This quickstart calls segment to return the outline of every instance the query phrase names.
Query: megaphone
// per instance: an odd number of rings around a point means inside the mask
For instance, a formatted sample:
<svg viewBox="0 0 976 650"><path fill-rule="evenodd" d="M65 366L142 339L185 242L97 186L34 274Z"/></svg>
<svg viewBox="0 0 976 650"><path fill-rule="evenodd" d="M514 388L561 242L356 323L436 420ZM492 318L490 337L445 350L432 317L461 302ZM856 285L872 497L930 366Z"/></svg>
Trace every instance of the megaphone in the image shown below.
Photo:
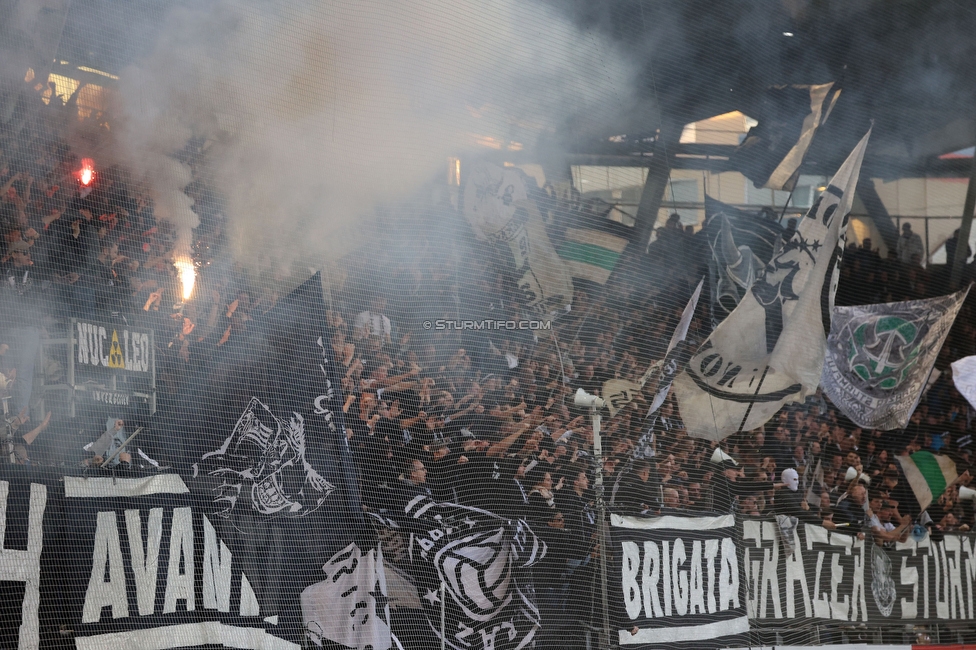
<svg viewBox="0 0 976 650"><path fill-rule="evenodd" d="M865 474L857 472L856 468L850 466L845 475L845 481L850 482L856 479L865 484L870 485L871 481L870 477Z"/></svg>
<svg viewBox="0 0 976 650"><path fill-rule="evenodd" d="M965 486L959 486L959 501L969 501L976 500L976 490L969 488Z"/></svg>
<svg viewBox="0 0 976 650"><path fill-rule="evenodd" d="M733 465L738 466L737 461L723 451L720 447L716 447L710 459L712 463L719 464L727 461L732 463Z"/></svg>
<svg viewBox="0 0 976 650"><path fill-rule="evenodd" d="M574 397L574 404L577 406L602 408L607 403L602 398L588 393L582 388L579 387Z"/></svg>

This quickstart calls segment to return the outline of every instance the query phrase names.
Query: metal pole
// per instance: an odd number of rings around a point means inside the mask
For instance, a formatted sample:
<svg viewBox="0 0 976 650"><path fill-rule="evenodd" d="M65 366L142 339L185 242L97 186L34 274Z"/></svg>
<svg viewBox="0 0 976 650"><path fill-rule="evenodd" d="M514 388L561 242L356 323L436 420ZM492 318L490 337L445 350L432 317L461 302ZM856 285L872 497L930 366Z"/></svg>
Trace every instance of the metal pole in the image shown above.
<svg viewBox="0 0 976 650"><path fill-rule="evenodd" d="M441 642L440 646L441 650L445 650L446 646L446 585L442 580L440 587L441 610L440 613L441 637Z"/></svg>
<svg viewBox="0 0 976 650"><path fill-rule="evenodd" d="M923 266L927 268L929 260L931 253L930 245L929 222L928 217L924 217L925 249L925 253L923 261L922 259Z"/></svg>
<svg viewBox="0 0 976 650"><path fill-rule="evenodd" d="M951 265L950 280L950 291L955 291L959 289L963 268L967 253L973 217L976 206L976 155L974 160L968 185L965 200L961 226L960 226L954 258L946 261Z"/></svg>
<svg viewBox="0 0 976 650"><path fill-rule="evenodd" d="M138 427L131 436L128 437L118 449L105 459L99 467L106 468L110 462L118 456L121 452L143 429L143 427Z"/></svg>
<svg viewBox="0 0 976 650"><path fill-rule="evenodd" d="M607 524L607 512L604 491L602 448L602 443L600 431L601 421L600 409L596 407L591 407L591 413L594 437L593 442L594 456L596 463L596 477L595 481L596 501L599 519L599 524L598 532L600 548L600 561L601 583L600 587L602 611L602 627L600 635L600 650L607 650L610 646L610 637L609 614L607 586L607 557L609 550Z"/></svg>
<svg viewBox="0 0 976 650"><path fill-rule="evenodd" d="M667 143L664 138L671 138L671 131L667 132L662 128L654 144L653 150L648 162L648 171L636 213L633 239L641 253L645 253L658 218L658 214L670 177L670 169L668 161Z"/></svg>

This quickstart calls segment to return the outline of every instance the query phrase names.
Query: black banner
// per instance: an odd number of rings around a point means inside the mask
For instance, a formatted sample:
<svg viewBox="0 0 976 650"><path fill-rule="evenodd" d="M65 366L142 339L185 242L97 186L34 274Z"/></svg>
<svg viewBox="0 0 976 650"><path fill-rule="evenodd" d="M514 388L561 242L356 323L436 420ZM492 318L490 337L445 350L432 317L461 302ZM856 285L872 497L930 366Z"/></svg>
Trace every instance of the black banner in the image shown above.
<svg viewBox="0 0 976 650"><path fill-rule="evenodd" d="M611 519L615 566L608 589L616 606L614 630L621 648L693 647L738 642L737 636L748 632L749 626L742 589L742 573L734 516L638 518L613 515Z"/></svg>
<svg viewBox="0 0 976 650"><path fill-rule="evenodd" d="M266 536L265 551L245 553L190 493L184 480L174 473L131 478L66 476L53 470L5 466L0 469L0 600L0 647L106 649L125 647L182 648L202 645L298 650L300 643L290 639L279 613L289 607L290 589L275 583L300 551L282 544L272 558L273 530L252 531ZM730 515L712 517L612 518L614 561L608 587L614 610L614 635L622 648L689 647L742 643L734 635L765 626L778 627L801 620L889 627L976 619L976 534L953 534L881 548L867 537L801 524L793 535L794 553L787 558L776 522L769 520L736 520ZM499 614L485 630L467 633L455 608L469 605L485 584L467 579L450 530L419 542L437 556L428 557L438 568L431 576L457 575L464 578L448 588L452 646L488 635L499 646L523 641L540 622L516 584L496 605ZM322 591L349 580L350 568L370 562L368 554L351 547L304 577L310 585L301 598L331 604L326 619L342 621L357 611L355 598L346 603ZM507 576L513 563L532 564L541 551L530 532L517 526L501 552L490 555ZM463 529L479 528L470 513L494 520L487 512L469 511L460 519ZM528 614L526 634L520 634L514 613ZM437 610L436 589L423 591ZM467 544L479 542L469 534L455 538ZM427 511L442 511L446 504L433 504Z"/></svg>
<svg viewBox="0 0 976 650"><path fill-rule="evenodd" d="M652 647L716 638L711 632L742 632L742 617L749 616L746 630L807 620L886 626L976 619L976 534L962 533L882 545L876 544L869 531L859 540L856 530L830 531L816 525L800 524L793 533L793 552L787 556L776 520L744 520L733 525L733 516L640 518L612 516L615 565L608 589L616 608L619 644Z"/></svg>
<svg viewBox="0 0 976 650"><path fill-rule="evenodd" d="M784 620L813 619L880 625L919 623L974 619L974 587L976 583L976 534L948 534L938 541L928 535L918 542L912 540L883 547L875 543L868 532L863 540L850 532L828 531L818 526L801 524L794 534L794 553L787 558L774 521L743 521L743 564L749 613L754 625L781 625Z"/></svg>
<svg viewBox="0 0 976 650"><path fill-rule="evenodd" d="M231 552L206 515L194 505L183 479L172 474L133 478L59 476L56 472L5 470L0 473L0 523L3 531L0 576L5 606L0 622L0 646L7 648L62 648L67 643L80 650L113 649L124 647L182 648L210 644L228 647L297 650L300 646L277 635L274 607L258 597L242 558Z"/></svg>

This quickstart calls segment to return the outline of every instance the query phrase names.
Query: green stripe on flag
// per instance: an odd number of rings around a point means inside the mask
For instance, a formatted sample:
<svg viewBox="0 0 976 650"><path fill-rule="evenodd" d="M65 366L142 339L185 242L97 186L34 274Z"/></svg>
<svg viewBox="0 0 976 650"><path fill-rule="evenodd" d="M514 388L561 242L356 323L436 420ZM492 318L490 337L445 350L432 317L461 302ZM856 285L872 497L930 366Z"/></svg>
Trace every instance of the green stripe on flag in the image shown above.
<svg viewBox="0 0 976 650"><path fill-rule="evenodd" d="M947 482L941 465L936 457L929 452L921 451L911 454L910 458L919 470L931 490L933 501L939 498L945 491L947 486Z"/></svg>
<svg viewBox="0 0 976 650"><path fill-rule="evenodd" d="M620 253L615 252L592 244L587 244L576 242L566 242L559 254L562 259L569 261L574 261L592 265L602 268L608 271L612 271L620 257Z"/></svg>

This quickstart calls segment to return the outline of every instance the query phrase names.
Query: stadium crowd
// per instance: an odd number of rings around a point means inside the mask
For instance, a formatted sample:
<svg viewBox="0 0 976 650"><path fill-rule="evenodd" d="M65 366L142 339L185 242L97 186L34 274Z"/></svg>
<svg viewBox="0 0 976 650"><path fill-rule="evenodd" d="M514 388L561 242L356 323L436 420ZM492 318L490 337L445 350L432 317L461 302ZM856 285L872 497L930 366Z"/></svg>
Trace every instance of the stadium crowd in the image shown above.
<svg viewBox="0 0 976 650"><path fill-rule="evenodd" d="M527 521L551 548L544 567L559 585L591 569L595 538L593 433L588 413L572 404L577 388L599 395L609 378L638 379L664 349L697 280L707 274L708 244L672 218L659 232L647 255L626 254L606 286L577 284L571 312L552 322L552 329L484 331L429 328L429 322L474 317L517 321L531 317L520 308L519 291L486 244L477 242L462 219L445 219L447 204L379 222L380 236L346 264L328 297L332 350L344 369L346 434L358 464L366 508L383 510L390 490L413 490ZM172 257L173 233L165 221L155 219L149 192L118 166L96 171L95 181L86 186L77 177L83 161L61 135L73 102L41 86L5 90L0 138L0 384L21 462L58 463L57 453L44 454L42 427L59 425L49 417L31 422L33 374L40 373L52 384L65 369L48 357L35 369L41 339L62 331L69 317L131 322L154 329L161 400L178 389L183 370L203 360L275 303L279 290L259 272L225 263L217 254L225 240L219 196L205 182L205 154L192 147L181 154L196 175L187 190L202 221L193 242L200 279L194 299L182 306ZM611 509L631 514L737 510L748 517L786 514L830 527L849 522L852 534L874 533L880 543L904 537L916 511L895 456L922 449L951 454L961 474L974 465L972 434L975 412L956 391L946 370L950 361L976 353L976 298L968 299L935 365L941 371L903 432L861 431L821 397L785 408L762 429L734 435L719 445L730 461L714 455L717 445L687 436L673 396L651 417L646 416L654 384L603 426L603 470ZM945 274L892 255L882 260L867 241L848 247L837 302L855 304L928 297L946 292ZM926 521L935 532L974 527L973 505L961 502L955 485L929 510ZM567 221L592 218L593 204L543 195L554 241ZM707 337L708 299L702 299L688 337L699 343ZM566 593L550 595L556 615L568 615Z"/></svg>

